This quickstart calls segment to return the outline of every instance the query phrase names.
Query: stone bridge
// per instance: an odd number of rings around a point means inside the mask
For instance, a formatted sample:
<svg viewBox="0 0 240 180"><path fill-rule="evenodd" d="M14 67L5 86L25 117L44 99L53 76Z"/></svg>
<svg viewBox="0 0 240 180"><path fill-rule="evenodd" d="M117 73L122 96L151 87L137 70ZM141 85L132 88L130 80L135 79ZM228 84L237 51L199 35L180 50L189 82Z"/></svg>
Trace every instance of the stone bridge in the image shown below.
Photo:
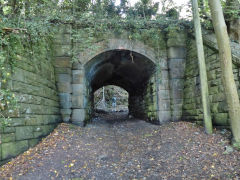
<svg viewBox="0 0 240 180"><path fill-rule="evenodd" d="M49 134L56 126L59 122L68 122L79 125L84 125L90 121L93 111L93 95L96 90L106 85L115 85L124 88L129 94L129 113L135 117L147 120L154 123L160 124L172 121L187 120L202 123L203 116L201 104L200 85L196 50L194 36L181 31L171 35L167 35L163 33L160 36L160 48L153 47L150 42L134 41L128 39L128 32L118 35L109 35L109 38L95 44L96 49L89 48L82 51L79 49L81 42L74 41L72 34L73 25L67 24L62 24L59 28L59 33L56 35L54 49L54 57L51 58L47 50L41 53L46 58L32 62L29 58L20 58L17 63L14 75L8 85L19 99L19 113L16 115L12 115L11 121L4 127L0 128L1 137L0 152L0 161L4 162L33 146L39 142L41 138ZM218 51L214 34L205 31L204 37L205 53L207 66L211 108L213 120L214 124L218 126L229 126L228 108L227 110L220 74ZM238 88L239 90L239 75L240 49L238 43L232 43L233 53L234 71ZM78 52L77 59L73 61L72 50Z"/></svg>
<svg viewBox="0 0 240 180"><path fill-rule="evenodd" d="M72 63L70 54L73 44L64 44L69 41L64 38L71 38L71 34L63 34L59 37L64 37L57 46L57 50L55 62L56 74L58 91L60 99L61 113L64 122L71 122L80 125L84 125L91 117L93 109L93 93L98 89L106 85L115 85L124 88L129 94L129 112L135 117L147 119L156 123L162 123L172 120L180 120L182 116L184 71L185 67L185 35L180 33L177 35L180 40L173 43L171 40L164 42L159 53L151 47L139 41L129 41L125 36L117 38L113 36L106 40L96 44L97 50L86 49L77 56L79 61ZM78 44L74 42L75 50L78 48Z"/></svg>

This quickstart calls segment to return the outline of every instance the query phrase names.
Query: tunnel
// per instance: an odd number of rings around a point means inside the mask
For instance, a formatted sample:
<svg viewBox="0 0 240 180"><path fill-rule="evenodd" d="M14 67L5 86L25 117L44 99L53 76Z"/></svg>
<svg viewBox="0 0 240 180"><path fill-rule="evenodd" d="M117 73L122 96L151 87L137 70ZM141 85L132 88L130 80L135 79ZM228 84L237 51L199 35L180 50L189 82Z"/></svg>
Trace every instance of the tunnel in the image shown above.
<svg viewBox="0 0 240 180"><path fill-rule="evenodd" d="M144 119L155 121L157 120L157 109L156 76L155 78L156 67L155 63L145 56L136 52L128 50L111 50L99 54L86 63L84 67L85 73L85 78L87 102L87 109L88 117L91 118L94 110L94 92L103 86L112 85L118 86L126 90L129 94L128 105L129 114L135 118Z"/></svg>

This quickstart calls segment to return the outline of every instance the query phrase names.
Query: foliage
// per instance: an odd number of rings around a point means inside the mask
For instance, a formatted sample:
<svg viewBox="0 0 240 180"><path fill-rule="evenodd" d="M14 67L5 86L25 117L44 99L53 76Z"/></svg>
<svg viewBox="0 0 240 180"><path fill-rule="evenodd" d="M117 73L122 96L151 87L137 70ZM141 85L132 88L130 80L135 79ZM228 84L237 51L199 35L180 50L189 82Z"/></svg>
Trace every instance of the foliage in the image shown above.
<svg viewBox="0 0 240 180"><path fill-rule="evenodd" d="M223 9L225 21L227 22L228 25L228 22L233 21L239 18L240 14L240 0L221 0L221 4ZM203 26L208 29L213 29L212 22L211 14L210 12L209 3L208 5L209 0L198 0L199 2L200 15L201 17Z"/></svg>
<svg viewBox="0 0 240 180"><path fill-rule="evenodd" d="M225 20L230 21L234 20L239 18L240 14L240 1L238 0L228 0L223 4L224 6L224 12Z"/></svg>

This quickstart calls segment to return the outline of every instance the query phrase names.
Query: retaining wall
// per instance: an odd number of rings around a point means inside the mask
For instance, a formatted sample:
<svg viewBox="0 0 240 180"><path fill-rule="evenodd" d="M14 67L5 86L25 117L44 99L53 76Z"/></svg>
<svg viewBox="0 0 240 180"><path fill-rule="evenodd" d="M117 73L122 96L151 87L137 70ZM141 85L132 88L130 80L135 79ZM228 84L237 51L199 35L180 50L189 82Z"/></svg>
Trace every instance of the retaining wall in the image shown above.
<svg viewBox="0 0 240 180"><path fill-rule="evenodd" d="M0 164L19 154L38 143L41 139L52 131L61 120L59 109L59 100L55 82L55 77L51 54L47 48L41 48L44 49L40 52L41 56L35 56L35 58L22 56L17 58L13 76L12 77L7 86L15 95L18 100L18 110L11 115L11 119L4 126L0 127L1 138L0 151Z"/></svg>

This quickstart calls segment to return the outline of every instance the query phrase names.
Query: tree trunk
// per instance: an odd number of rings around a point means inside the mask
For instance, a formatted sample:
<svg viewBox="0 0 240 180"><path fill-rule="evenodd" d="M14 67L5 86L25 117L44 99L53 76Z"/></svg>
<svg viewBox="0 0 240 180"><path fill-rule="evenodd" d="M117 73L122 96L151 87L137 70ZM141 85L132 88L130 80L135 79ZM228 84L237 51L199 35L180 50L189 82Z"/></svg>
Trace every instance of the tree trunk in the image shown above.
<svg viewBox="0 0 240 180"><path fill-rule="evenodd" d="M220 63L222 74L222 79L225 92L229 111L230 118L230 122L233 135L235 144L236 146L240 147L240 108L239 99L232 69L232 58L230 45L229 38L227 33L227 29L224 18L222 8L220 2L220 0L209 0L209 4L210 6L213 24L216 36L219 49Z"/></svg>
<svg viewBox="0 0 240 180"><path fill-rule="evenodd" d="M203 44L201 28L199 15L198 8L198 4L197 0L192 0L193 13L193 17L195 30L196 43L198 55L198 60L200 77L201 89L202 104L203 108L204 120L205 129L206 133L211 134L212 132L212 122L211 115L209 98L208 87L207 75L206 70L206 66L205 61Z"/></svg>

